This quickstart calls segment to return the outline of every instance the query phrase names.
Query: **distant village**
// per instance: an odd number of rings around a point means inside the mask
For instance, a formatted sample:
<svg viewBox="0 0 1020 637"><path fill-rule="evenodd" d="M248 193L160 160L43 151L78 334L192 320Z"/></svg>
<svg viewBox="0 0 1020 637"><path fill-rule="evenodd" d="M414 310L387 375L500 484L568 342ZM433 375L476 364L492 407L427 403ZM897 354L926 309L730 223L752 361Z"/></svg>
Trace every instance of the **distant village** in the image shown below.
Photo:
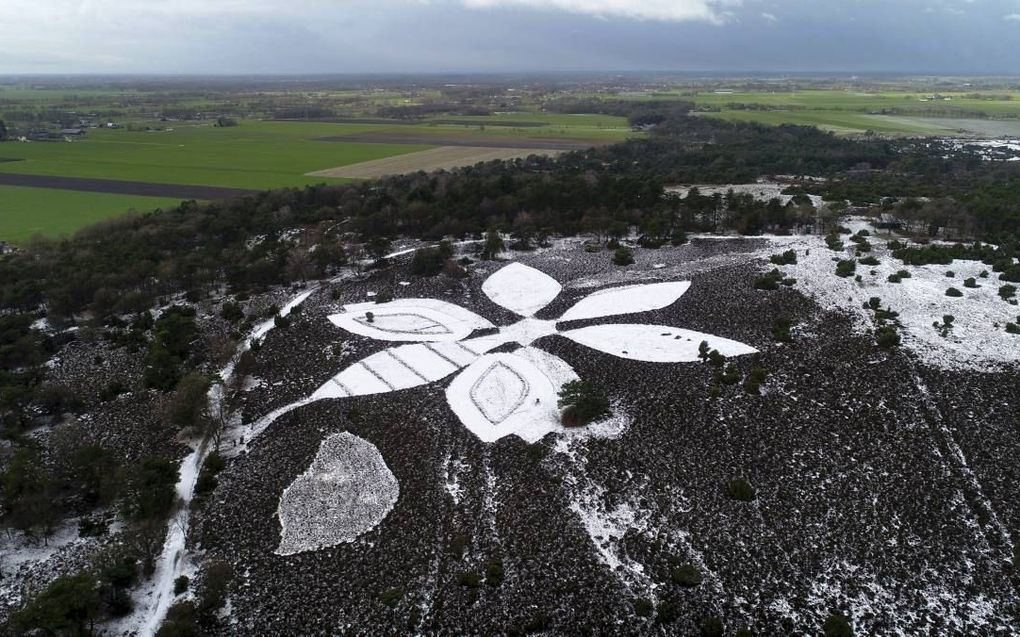
<svg viewBox="0 0 1020 637"><path fill-rule="evenodd" d="M17 141L27 142L36 141L71 141L85 137L89 129L101 128L116 129L122 128L121 124L114 122L99 123L91 120L81 119L76 126L68 127L57 130L41 129L33 129L22 135L12 137Z"/></svg>

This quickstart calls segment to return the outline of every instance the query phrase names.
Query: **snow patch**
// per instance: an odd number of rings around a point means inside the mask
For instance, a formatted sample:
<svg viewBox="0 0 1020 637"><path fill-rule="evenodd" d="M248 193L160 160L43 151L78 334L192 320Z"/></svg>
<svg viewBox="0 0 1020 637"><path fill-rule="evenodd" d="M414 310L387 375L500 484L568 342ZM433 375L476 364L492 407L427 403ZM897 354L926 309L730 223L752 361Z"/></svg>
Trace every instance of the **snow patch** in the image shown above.
<svg viewBox="0 0 1020 637"><path fill-rule="evenodd" d="M324 440L310 467L285 490L281 498L278 513L282 529L281 541L276 553L280 555L291 555L307 551L313 551L350 542L377 526L393 508L399 496L399 484L377 448L369 442L345 432L331 436Z"/></svg>

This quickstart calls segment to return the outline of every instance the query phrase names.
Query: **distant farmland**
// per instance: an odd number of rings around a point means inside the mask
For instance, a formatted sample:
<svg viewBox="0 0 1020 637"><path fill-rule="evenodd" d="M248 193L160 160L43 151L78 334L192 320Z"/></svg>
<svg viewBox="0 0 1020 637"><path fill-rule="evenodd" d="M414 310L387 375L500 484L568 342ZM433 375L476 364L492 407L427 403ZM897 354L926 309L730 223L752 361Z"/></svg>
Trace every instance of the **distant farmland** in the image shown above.
<svg viewBox="0 0 1020 637"><path fill-rule="evenodd" d="M438 148L377 160L309 173L309 176L324 177L340 177L364 179L422 171L450 170L454 168L473 165L482 162L523 158L533 155L559 155L562 151L556 150L538 150L530 148L479 147L463 146L443 146Z"/></svg>
<svg viewBox="0 0 1020 637"><path fill-rule="evenodd" d="M127 208L147 209L183 199L210 199L281 187L300 187L325 182L339 183L384 174L451 167L494 159L519 157L536 152L549 154L617 141L633 135L623 117L518 113L513 116L447 117L399 123L378 118L346 118L335 121L278 121L244 120L236 127L216 127L210 122L147 122L143 124L162 130L89 129L84 139L67 142L6 142L0 148L0 185L21 187L16 202L22 211L35 210L35 220L6 212L14 203L0 202L7 220L0 228L0 240L21 240L29 233L65 233L104 217L122 214ZM73 190L110 196L71 197ZM436 150L448 146L473 147L470 151ZM49 188L67 191L55 195ZM361 166L346 172L347 166Z"/></svg>

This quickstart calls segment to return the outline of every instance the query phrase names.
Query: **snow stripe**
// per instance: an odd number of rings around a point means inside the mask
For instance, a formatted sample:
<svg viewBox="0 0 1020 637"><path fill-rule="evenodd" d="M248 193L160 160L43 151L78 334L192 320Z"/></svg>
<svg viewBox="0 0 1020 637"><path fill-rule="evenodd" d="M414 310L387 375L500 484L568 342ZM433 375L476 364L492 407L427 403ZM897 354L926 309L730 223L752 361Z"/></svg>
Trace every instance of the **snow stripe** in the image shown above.
<svg viewBox="0 0 1020 637"><path fill-rule="evenodd" d="M427 350L435 355L441 359L454 366L455 368L460 369L462 365L440 352L435 346L430 343L425 343L424 346Z"/></svg>
<svg viewBox="0 0 1020 637"><path fill-rule="evenodd" d="M351 367L360 366L386 386L392 391L396 391L397 388L376 371L369 366L365 361L361 361L355 364Z"/></svg>
<svg viewBox="0 0 1020 637"><path fill-rule="evenodd" d="M332 377L331 382L335 385L341 390L346 398L352 395L352 393L343 383L339 381L337 377Z"/></svg>
<svg viewBox="0 0 1020 637"><path fill-rule="evenodd" d="M399 364L411 372L425 383L430 382L430 379L421 373L407 362L399 357L392 348L384 351Z"/></svg>

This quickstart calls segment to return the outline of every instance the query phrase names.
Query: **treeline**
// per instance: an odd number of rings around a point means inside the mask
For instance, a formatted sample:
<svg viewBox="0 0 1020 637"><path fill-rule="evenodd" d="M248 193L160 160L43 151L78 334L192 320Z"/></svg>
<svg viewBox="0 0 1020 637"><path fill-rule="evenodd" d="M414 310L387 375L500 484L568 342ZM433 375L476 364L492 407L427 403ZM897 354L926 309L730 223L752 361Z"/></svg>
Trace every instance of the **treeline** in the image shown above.
<svg viewBox="0 0 1020 637"><path fill-rule="evenodd" d="M679 119L685 117L696 108L694 102L671 100L651 101L610 100L590 98L592 99L569 99L554 101L544 105L544 109L551 112L569 114L600 114L627 118L630 125L634 127L656 126L670 119Z"/></svg>
<svg viewBox="0 0 1020 637"><path fill-rule="evenodd" d="M383 118L409 120L415 120L437 115L484 116L493 114L491 110L483 106L467 103L457 103L440 101L411 105L383 106L376 109L376 115Z"/></svg>

